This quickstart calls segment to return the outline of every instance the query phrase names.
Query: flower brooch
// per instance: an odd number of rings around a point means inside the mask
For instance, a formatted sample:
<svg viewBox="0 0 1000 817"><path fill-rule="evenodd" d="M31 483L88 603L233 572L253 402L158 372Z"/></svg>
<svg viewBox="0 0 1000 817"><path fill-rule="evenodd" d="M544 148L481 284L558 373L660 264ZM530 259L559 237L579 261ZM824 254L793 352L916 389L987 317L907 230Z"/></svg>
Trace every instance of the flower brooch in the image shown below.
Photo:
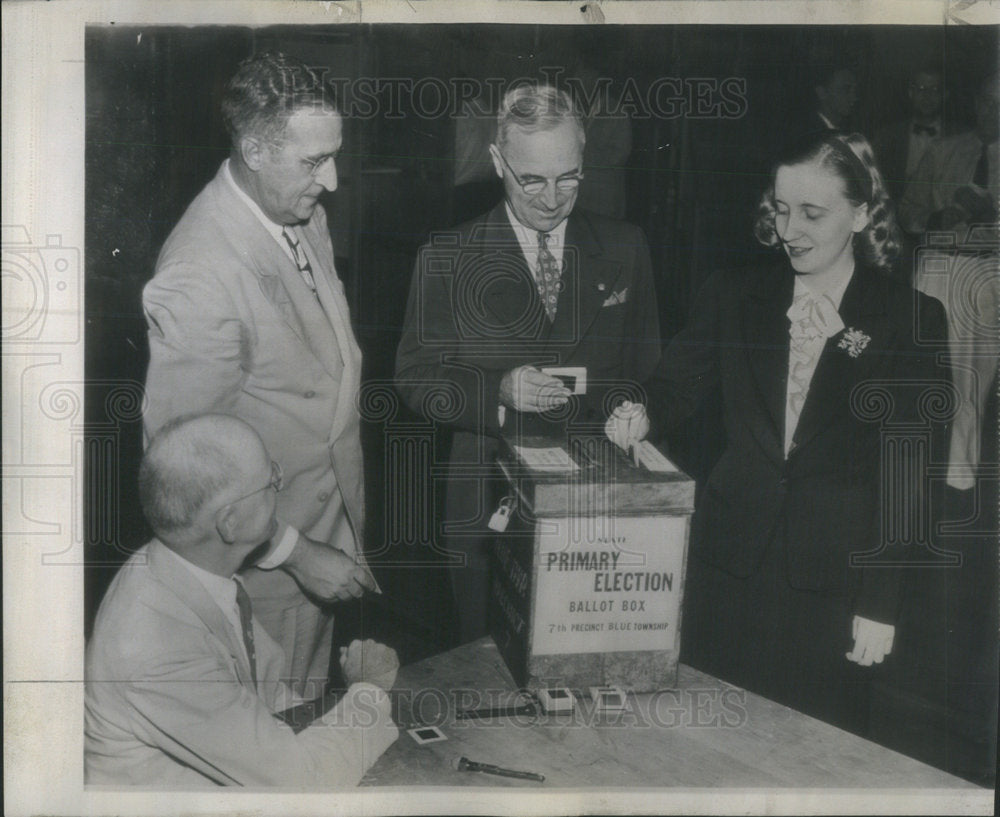
<svg viewBox="0 0 1000 817"><path fill-rule="evenodd" d="M870 342L871 338L860 330L848 327L838 344L838 348L845 349L852 358L857 358L863 352Z"/></svg>

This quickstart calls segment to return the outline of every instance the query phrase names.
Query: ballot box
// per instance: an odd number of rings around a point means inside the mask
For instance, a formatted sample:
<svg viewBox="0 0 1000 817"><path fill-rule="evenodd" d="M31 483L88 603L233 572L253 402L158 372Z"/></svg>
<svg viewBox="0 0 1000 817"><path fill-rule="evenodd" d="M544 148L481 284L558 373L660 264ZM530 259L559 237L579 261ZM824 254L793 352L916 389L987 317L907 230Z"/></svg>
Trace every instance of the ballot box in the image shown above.
<svg viewBox="0 0 1000 817"><path fill-rule="evenodd" d="M494 517L494 528L501 528L492 551L489 609L490 631L516 682L529 689L548 687L587 688L612 685L641 693L674 686L681 640L681 608L695 483L646 442L639 463L603 437L569 440L529 437L503 440L498 460L510 487Z"/></svg>

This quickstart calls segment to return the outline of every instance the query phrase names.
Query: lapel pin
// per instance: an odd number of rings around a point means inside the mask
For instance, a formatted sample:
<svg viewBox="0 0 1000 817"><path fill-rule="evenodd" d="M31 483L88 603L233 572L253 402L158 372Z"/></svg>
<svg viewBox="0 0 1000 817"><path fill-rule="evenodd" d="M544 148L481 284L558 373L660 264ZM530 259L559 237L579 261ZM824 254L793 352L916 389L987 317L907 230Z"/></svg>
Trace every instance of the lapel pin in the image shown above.
<svg viewBox="0 0 1000 817"><path fill-rule="evenodd" d="M605 291L606 287L606 285L602 282L601 282L597 284L597 290L601 292Z"/></svg>

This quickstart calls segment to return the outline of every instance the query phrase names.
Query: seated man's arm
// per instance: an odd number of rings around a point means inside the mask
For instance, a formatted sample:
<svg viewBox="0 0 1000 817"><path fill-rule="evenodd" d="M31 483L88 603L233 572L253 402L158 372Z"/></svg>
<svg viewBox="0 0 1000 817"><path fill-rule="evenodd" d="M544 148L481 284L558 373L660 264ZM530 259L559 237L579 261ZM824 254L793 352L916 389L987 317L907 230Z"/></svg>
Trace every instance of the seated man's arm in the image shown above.
<svg viewBox="0 0 1000 817"><path fill-rule="evenodd" d="M203 654L173 654L159 655L155 664L144 668L144 679L128 682L125 694L134 722L137 736L222 785L336 787L355 786L374 762L399 735L392 718L387 692L369 683L353 683L336 707L298 734L275 717L261 698L235 680L230 668L221 665L215 656Z"/></svg>

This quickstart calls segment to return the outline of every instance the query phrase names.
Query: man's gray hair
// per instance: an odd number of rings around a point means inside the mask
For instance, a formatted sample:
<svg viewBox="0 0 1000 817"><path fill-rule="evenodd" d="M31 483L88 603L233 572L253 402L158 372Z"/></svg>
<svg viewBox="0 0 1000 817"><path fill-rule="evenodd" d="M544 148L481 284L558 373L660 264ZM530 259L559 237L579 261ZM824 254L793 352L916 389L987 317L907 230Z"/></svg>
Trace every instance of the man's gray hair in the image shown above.
<svg viewBox="0 0 1000 817"><path fill-rule="evenodd" d="M241 453L246 444L245 432L253 433L252 429L236 417L214 414L188 414L171 420L158 430L150 442L140 466L139 477L139 492L142 509L154 532L160 535L189 529L203 506L240 477L245 459Z"/></svg>
<svg viewBox="0 0 1000 817"><path fill-rule="evenodd" d="M504 96L497 118L497 144L501 149L505 146L511 127L528 133L553 129L567 121L575 124L578 130L581 146L585 140L585 133L582 113L570 95L554 86L542 84L520 84L510 89Z"/></svg>
<svg viewBox="0 0 1000 817"><path fill-rule="evenodd" d="M280 144L289 118L301 109L334 112L338 110L333 86L325 82L322 75L299 60L279 52L264 52L244 60L226 86L221 104L223 120L234 148L238 148L239 140L246 136L253 136L272 144Z"/></svg>

